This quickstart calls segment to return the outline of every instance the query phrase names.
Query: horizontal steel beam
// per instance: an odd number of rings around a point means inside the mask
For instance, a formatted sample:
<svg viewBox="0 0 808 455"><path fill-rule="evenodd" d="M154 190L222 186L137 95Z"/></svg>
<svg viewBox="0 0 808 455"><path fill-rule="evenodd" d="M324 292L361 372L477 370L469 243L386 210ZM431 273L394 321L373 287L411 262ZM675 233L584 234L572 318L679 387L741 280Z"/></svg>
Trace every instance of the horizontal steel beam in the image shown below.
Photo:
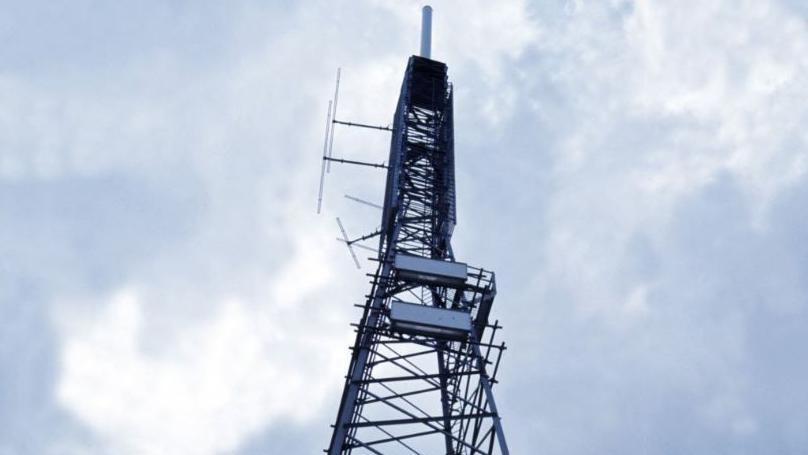
<svg viewBox="0 0 808 455"><path fill-rule="evenodd" d="M458 415L446 416L433 416L417 418L399 419L360 422L347 424L347 427L354 428L376 426L403 425L406 424L434 422L443 421L444 419L455 420L480 419L483 418L494 417L497 415L493 413L479 413L475 414Z"/></svg>

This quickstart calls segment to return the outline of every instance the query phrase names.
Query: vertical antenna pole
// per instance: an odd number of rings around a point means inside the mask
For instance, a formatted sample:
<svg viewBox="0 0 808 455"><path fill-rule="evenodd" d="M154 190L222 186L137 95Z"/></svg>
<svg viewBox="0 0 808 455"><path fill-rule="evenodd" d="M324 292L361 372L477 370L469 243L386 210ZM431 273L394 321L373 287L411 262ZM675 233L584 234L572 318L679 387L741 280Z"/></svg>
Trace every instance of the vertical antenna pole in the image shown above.
<svg viewBox="0 0 808 455"><path fill-rule="evenodd" d="M341 68L338 68L337 71L335 92L333 104L332 119L332 125L328 149L328 158L332 157L333 142L334 130L333 125L336 121L336 113L338 98L339 87ZM326 169L329 174L330 172L331 162L328 160Z"/></svg>
<svg viewBox="0 0 808 455"><path fill-rule="evenodd" d="M321 172L318 197L317 210L318 215L321 211L322 201L323 196L325 172L326 171L327 155L329 135L329 128L332 127L331 122L331 118L332 102L333 101L329 100L327 115L324 146L323 152Z"/></svg>
<svg viewBox="0 0 808 455"><path fill-rule="evenodd" d="M420 57L431 58L431 28L432 10L431 6L427 5L422 8L421 38Z"/></svg>

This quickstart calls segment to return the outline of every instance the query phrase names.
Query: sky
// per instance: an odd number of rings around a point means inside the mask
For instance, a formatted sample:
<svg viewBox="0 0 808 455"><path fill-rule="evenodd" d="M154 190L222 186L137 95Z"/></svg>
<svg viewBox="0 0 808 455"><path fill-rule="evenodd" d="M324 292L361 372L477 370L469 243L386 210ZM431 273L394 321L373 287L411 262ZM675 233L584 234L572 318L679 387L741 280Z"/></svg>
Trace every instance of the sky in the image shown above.
<svg viewBox="0 0 808 455"><path fill-rule="evenodd" d="M380 203L384 175L377 170L334 165L327 178L323 214L315 213L326 112L338 66L342 72L338 119L389 125L407 58L418 50L421 2L387 1L0 1L0 454L252 454L317 453L327 446L349 358L348 347L372 262L357 271L338 237L337 215L353 237L378 226L379 210L346 200L344 193ZM494 391L512 453L556 454L808 454L808 259L808 102L808 3L804 0L696 0L516 1L433 1L433 58L447 63L454 87L458 214L453 247L458 259L497 272L498 292L492 315L503 325L508 346ZM380 162L388 156L385 133L342 129L335 131L335 155Z"/></svg>

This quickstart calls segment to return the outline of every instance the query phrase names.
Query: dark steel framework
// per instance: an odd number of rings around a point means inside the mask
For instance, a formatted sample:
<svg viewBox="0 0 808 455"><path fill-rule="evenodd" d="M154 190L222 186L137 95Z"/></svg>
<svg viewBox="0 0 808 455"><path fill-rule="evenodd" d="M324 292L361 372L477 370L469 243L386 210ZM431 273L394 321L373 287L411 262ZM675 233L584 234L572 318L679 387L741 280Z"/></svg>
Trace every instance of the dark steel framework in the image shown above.
<svg viewBox="0 0 808 455"><path fill-rule="evenodd" d="M378 269L371 276L372 287L364 305L360 323L356 327L357 334L328 453L333 455L357 453L472 454L509 454L492 390L505 343L496 344L493 339L500 326L488 322L496 291L494 272L468 266L467 280L462 283L435 283L402 276L395 267L395 255L406 254L455 263L451 238L456 219L452 95L445 64L414 55L409 60L394 118L381 229L374 234L379 236ZM395 331L391 325L390 309L394 300L467 312L472 322L470 334L460 340L428 335Z"/></svg>

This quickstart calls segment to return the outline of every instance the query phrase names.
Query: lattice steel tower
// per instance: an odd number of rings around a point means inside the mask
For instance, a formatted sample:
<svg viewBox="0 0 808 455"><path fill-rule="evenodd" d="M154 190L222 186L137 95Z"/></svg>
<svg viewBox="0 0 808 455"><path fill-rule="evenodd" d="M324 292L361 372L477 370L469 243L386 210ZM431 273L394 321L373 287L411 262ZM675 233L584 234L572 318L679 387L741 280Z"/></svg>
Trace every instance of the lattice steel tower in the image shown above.
<svg viewBox="0 0 808 455"><path fill-rule="evenodd" d="M332 455L359 453L390 454L399 453L432 454L509 454L492 389L504 344L493 344L498 325L488 323L496 291L494 273L456 261L450 240L456 221L453 126L453 97L446 64L430 59L431 9L425 6L423 13L421 55L409 57L394 118L381 225L379 232L378 267L371 277L372 286L363 309L328 452Z"/></svg>

